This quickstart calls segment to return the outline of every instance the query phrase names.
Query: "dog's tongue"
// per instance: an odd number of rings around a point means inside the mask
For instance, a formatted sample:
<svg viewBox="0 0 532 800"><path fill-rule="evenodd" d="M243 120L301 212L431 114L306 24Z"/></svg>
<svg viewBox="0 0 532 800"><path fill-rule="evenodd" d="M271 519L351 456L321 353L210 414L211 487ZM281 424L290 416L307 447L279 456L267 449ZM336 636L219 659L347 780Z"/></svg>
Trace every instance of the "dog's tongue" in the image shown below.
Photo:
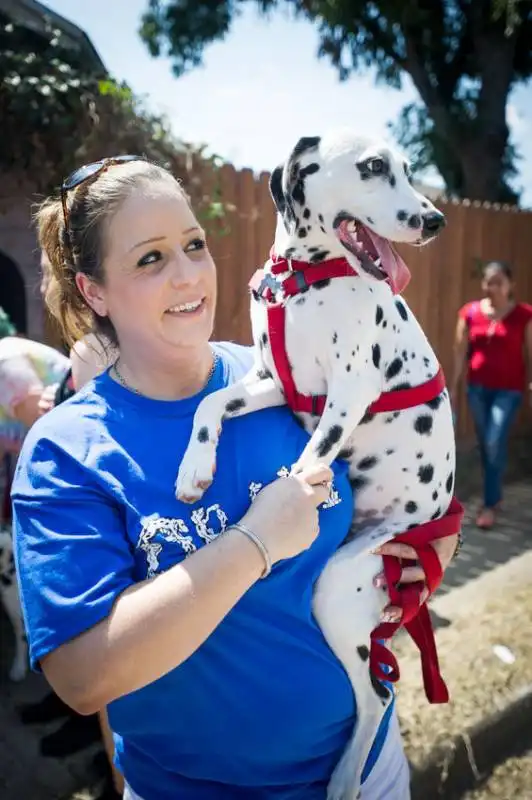
<svg viewBox="0 0 532 800"><path fill-rule="evenodd" d="M375 248L381 260L380 267L383 271L388 276L393 293L398 294L402 293L410 281L411 274L406 264L389 241L381 237L369 228L365 229L370 237Z"/></svg>

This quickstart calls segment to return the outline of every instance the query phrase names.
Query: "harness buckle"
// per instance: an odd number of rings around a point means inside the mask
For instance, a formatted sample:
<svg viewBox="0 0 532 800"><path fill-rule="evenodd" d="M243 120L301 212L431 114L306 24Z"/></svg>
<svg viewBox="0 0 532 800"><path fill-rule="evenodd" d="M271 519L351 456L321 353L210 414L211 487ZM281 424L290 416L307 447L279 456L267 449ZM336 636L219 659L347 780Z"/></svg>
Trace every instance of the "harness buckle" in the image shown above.
<svg viewBox="0 0 532 800"><path fill-rule="evenodd" d="M280 283L272 274L268 272L264 276L259 286L257 291L260 296L264 296L267 290L269 290L273 296L283 287Z"/></svg>
<svg viewBox="0 0 532 800"><path fill-rule="evenodd" d="M300 271L293 271L293 275L295 278L296 283L298 292L302 292L308 289L310 285L307 281L305 277L304 272Z"/></svg>

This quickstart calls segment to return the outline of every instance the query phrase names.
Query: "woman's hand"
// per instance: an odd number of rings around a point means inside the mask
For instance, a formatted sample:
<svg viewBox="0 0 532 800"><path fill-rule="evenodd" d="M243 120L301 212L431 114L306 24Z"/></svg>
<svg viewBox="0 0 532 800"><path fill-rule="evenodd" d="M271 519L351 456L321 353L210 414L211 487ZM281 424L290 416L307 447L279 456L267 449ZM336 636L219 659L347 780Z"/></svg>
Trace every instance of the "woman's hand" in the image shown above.
<svg viewBox="0 0 532 800"><path fill-rule="evenodd" d="M401 584L427 581L422 567L417 558L416 552L410 545L391 541L374 550L377 555L389 555L404 559L416 561L415 565L403 568L400 580ZM437 554L444 574L451 561L457 549L459 538L457 534L435 540L431 545ZM402 610L395 606L387 606L382 613L382 621L394 623L401 620ZM374 585L378 587L387 586L383 571L374 578ZM425 586L420 597L420 606L426 601L429 595L429 590Z"/></svg>
<svg viewBox="0 0 532 800"><path fill-rule="evenodd" d="M272 563L294 556L309 548L319 533L318 506L326 501L329 496L333 474L328 467L319 465L295 475L278 479L262 489L242 520L247 526L261 538L268 550Z"/></svg>

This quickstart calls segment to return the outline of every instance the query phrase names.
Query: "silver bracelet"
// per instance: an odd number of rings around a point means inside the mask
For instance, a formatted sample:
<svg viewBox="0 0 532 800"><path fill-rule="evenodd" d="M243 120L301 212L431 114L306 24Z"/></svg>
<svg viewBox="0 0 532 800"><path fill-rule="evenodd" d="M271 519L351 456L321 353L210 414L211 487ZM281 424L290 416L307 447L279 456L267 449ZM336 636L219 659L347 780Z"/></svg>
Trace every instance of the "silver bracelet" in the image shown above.
<svg viewBox="0 0 532 800"><path fill-rule="evenodd" d="M254 543L261 553L265 563L265 568L261 576L261 580L265 578L270 574L272 567L271 557L266 546L260 537L244 524L240 523L235 523L229 527L235 529L242 533Z"/></svg>

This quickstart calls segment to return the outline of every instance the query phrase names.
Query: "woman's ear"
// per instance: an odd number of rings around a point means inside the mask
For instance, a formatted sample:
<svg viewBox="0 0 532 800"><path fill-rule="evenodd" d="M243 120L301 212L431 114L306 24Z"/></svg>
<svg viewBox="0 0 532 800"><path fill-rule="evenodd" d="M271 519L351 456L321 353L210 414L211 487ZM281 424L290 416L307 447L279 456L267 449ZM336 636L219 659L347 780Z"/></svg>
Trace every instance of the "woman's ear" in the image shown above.
<svg viewBox="0 0 532 800"><path fill-rule="evenodd" d="M97 283L86 275L82 273L77 273L75 277L76 286L86 302L93 311L100 317L106 317L108 312L107 307L105 289L101 284Z"/></svg>

